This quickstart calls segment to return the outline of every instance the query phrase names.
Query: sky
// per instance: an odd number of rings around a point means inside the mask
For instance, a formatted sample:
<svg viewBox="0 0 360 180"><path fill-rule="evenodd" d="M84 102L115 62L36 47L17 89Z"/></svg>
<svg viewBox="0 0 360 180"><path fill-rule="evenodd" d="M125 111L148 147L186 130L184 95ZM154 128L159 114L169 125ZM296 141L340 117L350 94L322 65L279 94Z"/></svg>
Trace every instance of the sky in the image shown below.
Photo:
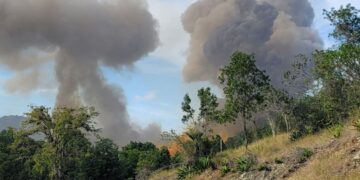
<svg viewBox="0 0 360 180"><path fill-rule="evenodd" d="M195 100L197 89L208 86L212 87L216 94L221 95L220 90L213 86L207 82L185 83L182 77L182 69L186 62L187 51L189 44L189 36L183 29L181 23L181 15L194 0L148 0L148 3L150 11L158 23L158 28L160 39L160 45L156 50L135 63L134 67L122 71L106 68L101 69L108 84L121 87L126 98L126 102L131 121L142 127L154 122L160 125L163 130L180 129L183 127L181 121L182 113L180 108L183 96L187 93ZM29 105L43 105L49 107L53 107L57 92L57 84L55 78L48 82L41 82L46 84L43 88L28 92L16 91L18 92L8 92L4 85L7 80L16 74L0 66L0 117L6 115L22 115L29 110ZM337 8L341 5L349 3L360 9L360 0L310 0L316 15L313 25L318 31L324 42L325 47L330 47L336 42L327 36L332 28L327 21L323 19L322 10L333 7ZM42 68L44 73L50 77L54 77L54 68L52 63L47 66Z"/></svg>

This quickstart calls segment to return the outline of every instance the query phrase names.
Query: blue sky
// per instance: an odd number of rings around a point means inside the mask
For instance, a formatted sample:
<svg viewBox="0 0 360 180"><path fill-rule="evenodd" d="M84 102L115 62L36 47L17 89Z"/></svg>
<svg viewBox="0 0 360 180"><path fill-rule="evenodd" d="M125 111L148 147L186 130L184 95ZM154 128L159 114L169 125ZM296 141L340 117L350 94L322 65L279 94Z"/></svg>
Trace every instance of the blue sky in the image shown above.
<svg viewBox="0 0 360 180"><path fill-rule="evenodd" d="M194 0L148 0L150 10L154 16L158 21L161 44L159 48L152 53L140 60L135 64L133 69L129 69L122 71L118 71L104 67L102 70L108 83L122 88L126 98L128 110L131 120L143 127L150 123L155 122L161 125L163 130L178 129L182 128L181 119L182 113L180 107L181 102L185 93L189 93L194 98L196 94L196 90L204 86L210 86L210 84L205 82L194 83L188 84L183 82L181 71L186 61L186 54L189 38L187 34L183 31L180 20L180 16L185 10ZM29 105L44 105L50 107L54 104L57 91L55 82L45 88L28 93L15 93L7 92L4 87L6 80L12 77L14 73L5 69L4 67L0 67L0 117L4 115L21 115L29 110ZM351 3L358 8L360 8L360 0L310 0L313 5L316 15L314 26L319 32L325 43L325 47L329 47L335 42L327 36L331 30L329 23L324 20L322 14L322 9L329 9L332 7L338 7L342 4ZM44 67L44 70L52 76L52 67Z"/></svg>

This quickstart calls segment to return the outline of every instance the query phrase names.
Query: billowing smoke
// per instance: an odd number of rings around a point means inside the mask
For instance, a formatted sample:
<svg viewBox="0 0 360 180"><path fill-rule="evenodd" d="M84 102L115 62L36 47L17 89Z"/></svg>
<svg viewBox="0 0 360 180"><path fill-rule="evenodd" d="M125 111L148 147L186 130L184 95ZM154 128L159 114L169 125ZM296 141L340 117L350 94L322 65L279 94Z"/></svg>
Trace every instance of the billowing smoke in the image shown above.
<svg viewBox="0 0 360 180"><path fill-rule="evenodd" d="M323 44L317 32L311 27L314 17L314 12L308 0L198 0L187 9L182 18L183 26L186 31L190 34L191 38L187 63L183 70L183 74L185 81L189 82L194 81L210 81L218 86L218 77L219 68L227 64L232 53L238 50L247 53L254 53L257 65L260 69L265 70L272 80L272 84L278 87L282 87L283 73L290 69L296 55L301 54L308 55L316 49L321 49ZM228 124L224 126L215 125L212 127L216 133L220 133L225 139L243 130L242 124L239 118L235 124ZM265 118L261 118L256 121L260 125L264 122ZM252 127L252 122L248 124Z"/></svg>
<svg viewBox="0 0 360 180"><path fill-rule="evenodd" d="M184 77L187 82L196 81L210 81L217 83L218 70L227 63L231 54L237 50L248 53L255 53L257 64L259 68L265 70L272 80L273 84L280 86L284 71L288 70L295 56L299 54L308 54L317 49L321 49L323 44L317 32L311 27L314 17L314 12L308 0L199 0L191 5L183 15L183 27L191 36L188 58L183 73Z"/></svg>
<svg viewBox="0 0 360 180"><path fill-rule="evenodd" d="M100 69L103 66L119 69L132 66L134 62L155 49L158 43L158 35L156 29L157 23L147 9L147 4L141 0L15 0L0 0L0 63L15 71L17 76L7 83L7 89L12 90L28 91L36 88L47 77L40 71L42 66L51 62L55 63L56 77L59 85L57 97L56 106L77 106L82 104L94 106L101 115L99 126L103 128L102 132L105 137L111 138L121 145L133 140L139 140L146 137L142 140L153 140L155 136L160 136L160 128L153 124L143 131L146 135L134 129L130 122L126 107L126 103L121 89L107 85Z"/></svg>

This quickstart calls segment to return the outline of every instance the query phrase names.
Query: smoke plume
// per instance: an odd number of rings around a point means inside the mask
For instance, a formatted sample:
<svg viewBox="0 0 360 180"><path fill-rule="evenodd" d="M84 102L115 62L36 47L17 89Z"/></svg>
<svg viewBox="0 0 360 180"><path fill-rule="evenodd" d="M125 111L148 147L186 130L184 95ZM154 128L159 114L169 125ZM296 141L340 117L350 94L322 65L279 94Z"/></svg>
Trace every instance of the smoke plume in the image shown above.
<svg viewBox="0 0 360 180"><path fill-rule="evenodd" d="M100 115L100 121L99 126L103 128L102 132L105 137L111 138L121 145L133 140L139 140L143 137L152 140L154 132L160 133L160 128L153 124L143 131L151 136L145 135L134 129L130 122L126 107L126 103L121 89L107 85L99 67L104 66L119 69L132 66L134 62L155 49L158 43L158 35L156 29L156 22L147 9L147 4L141 0L15 0L0 0L0 63L19 74L13 83L7 83L7 89L11 90L19 88L22 92L37 88L38 84L46 78L40 72L40 67L52 61L55 65L56 77L59 85L56 103L56 107L67 106L77 106L83 104L95 106ZM44 54L49 56L53 58L44 58Z"/></svg>
<svg viewBox="0 0 360 180"><path fill-rule="evenodd" d="M247 53L254 53L257 65L260 69L265 70L272 80L272 84L278 87L282 87L283 73L291 68L295 55L302 54L308 55L316 49L321 49L323 45L322 41L317 32L311 27L314 17L314 12L308 0L198 0L190 6L183 15L182 19L183 27L191 36L189 51L186 64L183 70L183 74L185 81L189 82L196 81L210 81L218 86L218 79L217 79L219 68L227 64L232 53L238 50ZM238 132L243 130L243 124L240 118L233 124L227 124L226 126L212 125L214 132L220 133L222 137L226 139L230 136L235 136ZM256 122L260 125L264 123L264 118L257 118ZM254 125L249 123L250 126Z"/></svg>
<svg viewBox="0 0 360 180"><path fill-rule="evenodd" d="M265 70L272 80L272 84L280 86L284 71L289 69L294 57L299 54L308 54L317 49L321 49L323 44L317 32L311 27L314 17L314 12L308 0L198 0L187 9L182 18L183 27L191 36L190 46L186 64L183 71L184 78L187 82L196 81L211 81L216 84L217 82L218 69L227 63L231 54L237 50L248 53L255 53L257 64L259 68Z"/></svg>

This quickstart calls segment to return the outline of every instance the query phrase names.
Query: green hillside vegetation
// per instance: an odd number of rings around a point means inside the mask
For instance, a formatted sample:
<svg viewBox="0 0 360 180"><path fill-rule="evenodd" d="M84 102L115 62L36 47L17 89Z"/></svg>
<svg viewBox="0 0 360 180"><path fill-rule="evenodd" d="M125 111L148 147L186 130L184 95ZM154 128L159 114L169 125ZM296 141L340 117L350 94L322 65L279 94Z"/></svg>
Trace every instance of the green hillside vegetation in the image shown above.
<svg viewBox="0 0 360 180"><path fill-rule="evenodd" d="M219 83L224 95L224 106L220 108L218 99L209 87L198 89L199 107L196 111L192 106L190 95L185 95L181 108L184 113L182 121L187 127L181 135L174 131L162 133L163 137L177 143L181 148L177 154L170 156L169 150L165 147L160 148L149 142L132 142L120 148L112 140L101 138L93 120L99 115L93 107L61 108L31 107L20 130L9 128L0 132L0 179L149 179L280 179L284 178L297 179L360 179L360 173L360 59L360 23L359 10L349 5L336 10L324 11L325 18L333 24L335 30L330 35L340 43L329 49L315 51L310 57L303 55L297 56L292 68L284 72L284 84L275 86L265 72L257 67L254 55L236 51L229 59L229 64L220 69ZM229 138L226 142L210 128L212 124L221 125L234 122L241 120L243 131L236 136ZM260 114L265 115L264 124L258 124L256 118ZM38 134L42 135L42 139L31 138Z"/></svg>

